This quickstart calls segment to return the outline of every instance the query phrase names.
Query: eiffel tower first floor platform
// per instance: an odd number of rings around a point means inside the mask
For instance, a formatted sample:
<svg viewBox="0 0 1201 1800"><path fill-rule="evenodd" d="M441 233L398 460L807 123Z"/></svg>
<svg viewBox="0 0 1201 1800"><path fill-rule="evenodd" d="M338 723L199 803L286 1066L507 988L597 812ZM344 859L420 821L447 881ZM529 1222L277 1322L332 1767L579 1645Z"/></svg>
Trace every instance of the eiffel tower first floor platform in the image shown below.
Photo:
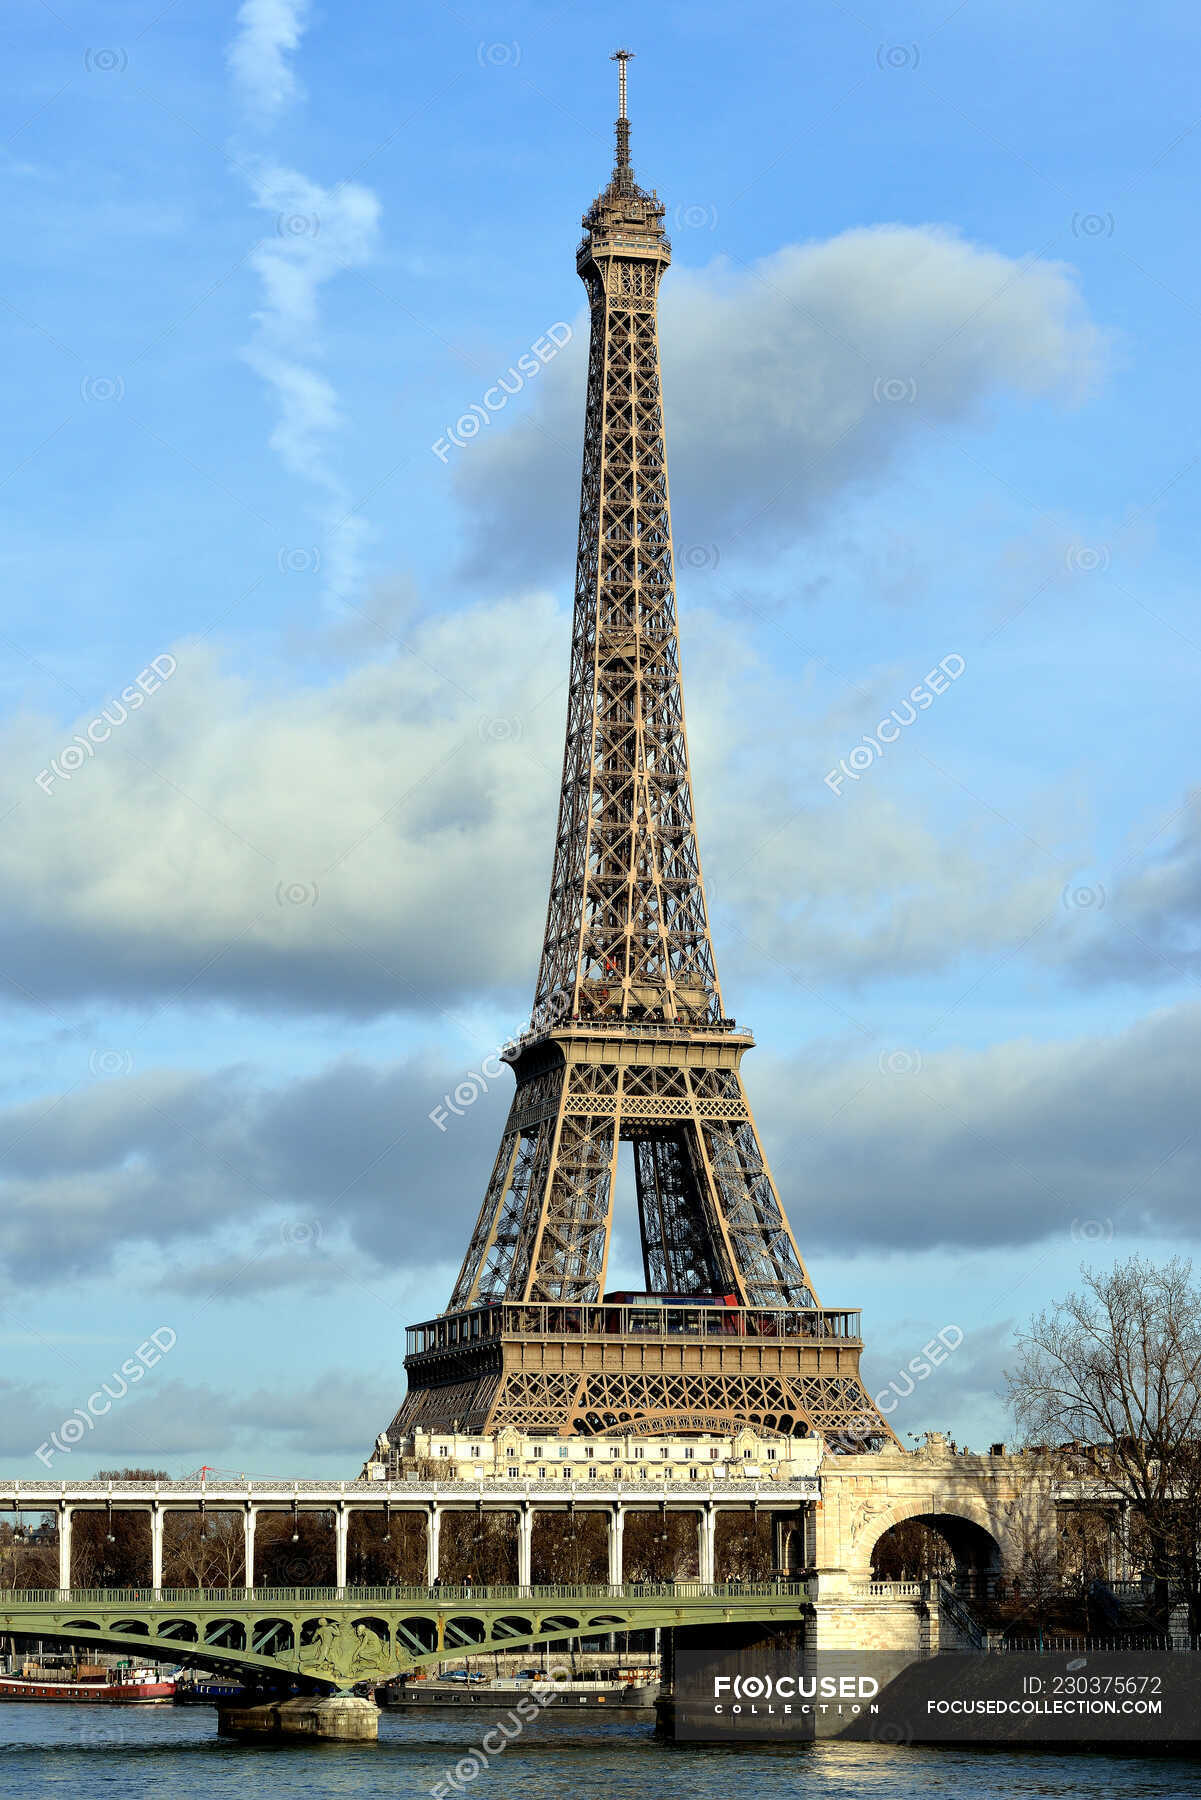
<svg viewBox="0 0 1201 1800"><path fill-rule="evenodd" d="M896 1438L864 1388L858 1369L862 1346L858 1312L826 1309L764 1309L679 1301L668 1303L566 1305L503 1301L478 1305L410 1328L407 1334L408 1393L386 1436L395 1447L418 1431L490 1436L504 1429L559 1435L722 1433L745 1428L791 1436L818 1434L832 1451L872 1451L896 1446Z"/></svg>

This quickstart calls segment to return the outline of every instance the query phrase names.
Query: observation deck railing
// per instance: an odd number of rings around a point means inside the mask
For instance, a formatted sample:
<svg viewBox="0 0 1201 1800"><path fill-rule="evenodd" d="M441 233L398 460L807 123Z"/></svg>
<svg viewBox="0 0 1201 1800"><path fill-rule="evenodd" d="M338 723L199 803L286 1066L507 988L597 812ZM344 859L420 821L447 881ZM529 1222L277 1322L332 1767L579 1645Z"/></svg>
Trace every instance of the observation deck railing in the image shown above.
<svg viewBox="0 0 1201 1800"><path fill-rule="evenodd" d="M616 1337L687 1337L710 1341L728 1341L733 1338L834 1341L860 1344L860 1310L809 1308L782 1309L731 1307L719 1304L608 1304L580 1305L504 1302L477 1306L410 1327L405 1335L407 1356L446 1351L507 1338L537 1336Z"/></svg>
<svg viewBox="0 0 1201 1800"><path fill-rule="evenodd" d="M557 1033L592 1034L605 1037L685 1038L693 1040L703 1033L735 1038L749 1046L754 1044L753 1032L747 1027L739 1027L733 1018L668 1021L642 1021L623 1018L615 1014L612 1018L583 1018L571 1016L557 1016L529 1026L502 1047L501 1060L512 1062L517 1053L528 1045Z"/></svg>

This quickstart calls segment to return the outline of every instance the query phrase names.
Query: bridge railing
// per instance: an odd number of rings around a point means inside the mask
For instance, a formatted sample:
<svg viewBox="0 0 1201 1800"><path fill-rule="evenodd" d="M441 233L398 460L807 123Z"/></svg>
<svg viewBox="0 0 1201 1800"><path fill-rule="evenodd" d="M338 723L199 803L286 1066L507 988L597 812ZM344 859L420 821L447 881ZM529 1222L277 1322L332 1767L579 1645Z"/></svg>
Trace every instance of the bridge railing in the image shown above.
<svg viewBox="0 0 1201 1800"><path fill-rule="evenodd" d="M425 1586L317 1587L197 1588L49 1589L5 1591L0 1599L0 1613L17 1606L103 1608L165 1605L282 1605L323 1603L453 1605L508 1603L545 1604L559 1601L753 1599L783 1597L806 1599L810 1590L806 1580L704 1583L685 1580L623 1584L557 1584L526 1586Z"/></svg>
<svg viewBox="0 0 1201 1800"><path fill-rule="evenodd" d="M303 1503L323 1500L382 1506L384 1502L424 1504L423 1496L462 1495L509 1502L530 1498L560 1505L564 1496L615 1492L621 1500L640 1499L656 1505L659 1495L680 1496L711 1498L742 1500L812 1488L817 1476L764 1472L758 1468L696 1464L701 1479L634 1479L599 1464L600 1476L562 1478L552 1485L524 1474L467 1478L428 1477L414 1473L391 1480L362 1479L355 1481L236 1480L116 1481L101 1480L55 1481L14 1480L0 1485L0 1500L10 1503L0 1510L48 1510L63 1499L123 1497L146 1505L154 1500L204 1498L211 1506L223 1501L241 1506L246 1500L287 1506L294 1495Z"/></svg>
<svg viewBox="0 0 1201 1800"><path fill-rule="evenodd" d="M927 1597L929 1584L921 1580L887 1580L877 1581L870 1580L852 1583L852 1592L872 1598L891 1599L915 1599Z"/></svg>
<svg viewBox="0 0 1201 1800"><path fill-rule="evenodd" d="M962 1639L966 1641L974 1651L981 1651L984 1647L984 1634L978 1621L968 1605L947 1581L939 1579L937 1583L937 1592L940 1616L945 1616L952 1624Z"/></svg>

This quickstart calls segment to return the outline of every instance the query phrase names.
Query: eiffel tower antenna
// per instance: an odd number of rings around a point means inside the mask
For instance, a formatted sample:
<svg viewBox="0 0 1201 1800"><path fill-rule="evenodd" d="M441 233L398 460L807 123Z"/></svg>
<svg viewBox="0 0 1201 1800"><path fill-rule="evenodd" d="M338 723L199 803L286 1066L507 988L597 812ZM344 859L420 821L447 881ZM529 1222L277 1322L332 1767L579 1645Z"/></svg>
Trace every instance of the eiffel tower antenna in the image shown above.
<svg viewBox="0 0 1201 1800"><path fill-rule="evenodd" d="M546 922L530 1027L508 1054L517 1083L503 1138L446 1314L409 1332L409 1394L388 1436L458 1424L475 1436L504 1428L587 1433L690 1418L792 1433L821 1432L831 1447L861 1448L896 1440L860 1383L858 1313L821 1308L762 1149L739 1069L753 1036L726 1014L713 953L699 856L683 701L657 322L657 290L672 256L660 200L635 184L629 162L626 74L631 52L620 49L617 157L612 179L585 214L576 265L590 300L590 345L564 763ZM646 1294L606 1296L618 1151L623 1140L632 1146Z"/></svg>
<svg viewBox="0 0 1201 1800"><path fill-rule="evenodd" d="M629 155L629 123L627 109L627 65L635 54L627 49L620 49L614 52L610 60L619 63L619 108L616 130L617 147L615 172L618 178L632 183L632 174Z"/></svg>

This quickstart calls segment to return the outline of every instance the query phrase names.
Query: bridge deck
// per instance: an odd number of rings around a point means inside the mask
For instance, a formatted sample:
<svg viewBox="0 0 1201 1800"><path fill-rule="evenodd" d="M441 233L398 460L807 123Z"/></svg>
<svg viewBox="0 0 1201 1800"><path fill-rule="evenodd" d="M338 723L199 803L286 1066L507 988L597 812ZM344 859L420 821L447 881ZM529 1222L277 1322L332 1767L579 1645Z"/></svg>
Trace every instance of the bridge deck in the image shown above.
<svg viewBox="0 0 1201 1800"><path fill-rule="evenodd" d="M225 1589L19 1590L0 1597L0 1630L234 1672L255 1679L335 1691L382 1680L457 1656L505 1651L614 1632L710 1622L798 1621L810 1594L806 1582L712 1583L684 1582L617 1586L601 1584L455 1589L418 1587Z"/></svg>

